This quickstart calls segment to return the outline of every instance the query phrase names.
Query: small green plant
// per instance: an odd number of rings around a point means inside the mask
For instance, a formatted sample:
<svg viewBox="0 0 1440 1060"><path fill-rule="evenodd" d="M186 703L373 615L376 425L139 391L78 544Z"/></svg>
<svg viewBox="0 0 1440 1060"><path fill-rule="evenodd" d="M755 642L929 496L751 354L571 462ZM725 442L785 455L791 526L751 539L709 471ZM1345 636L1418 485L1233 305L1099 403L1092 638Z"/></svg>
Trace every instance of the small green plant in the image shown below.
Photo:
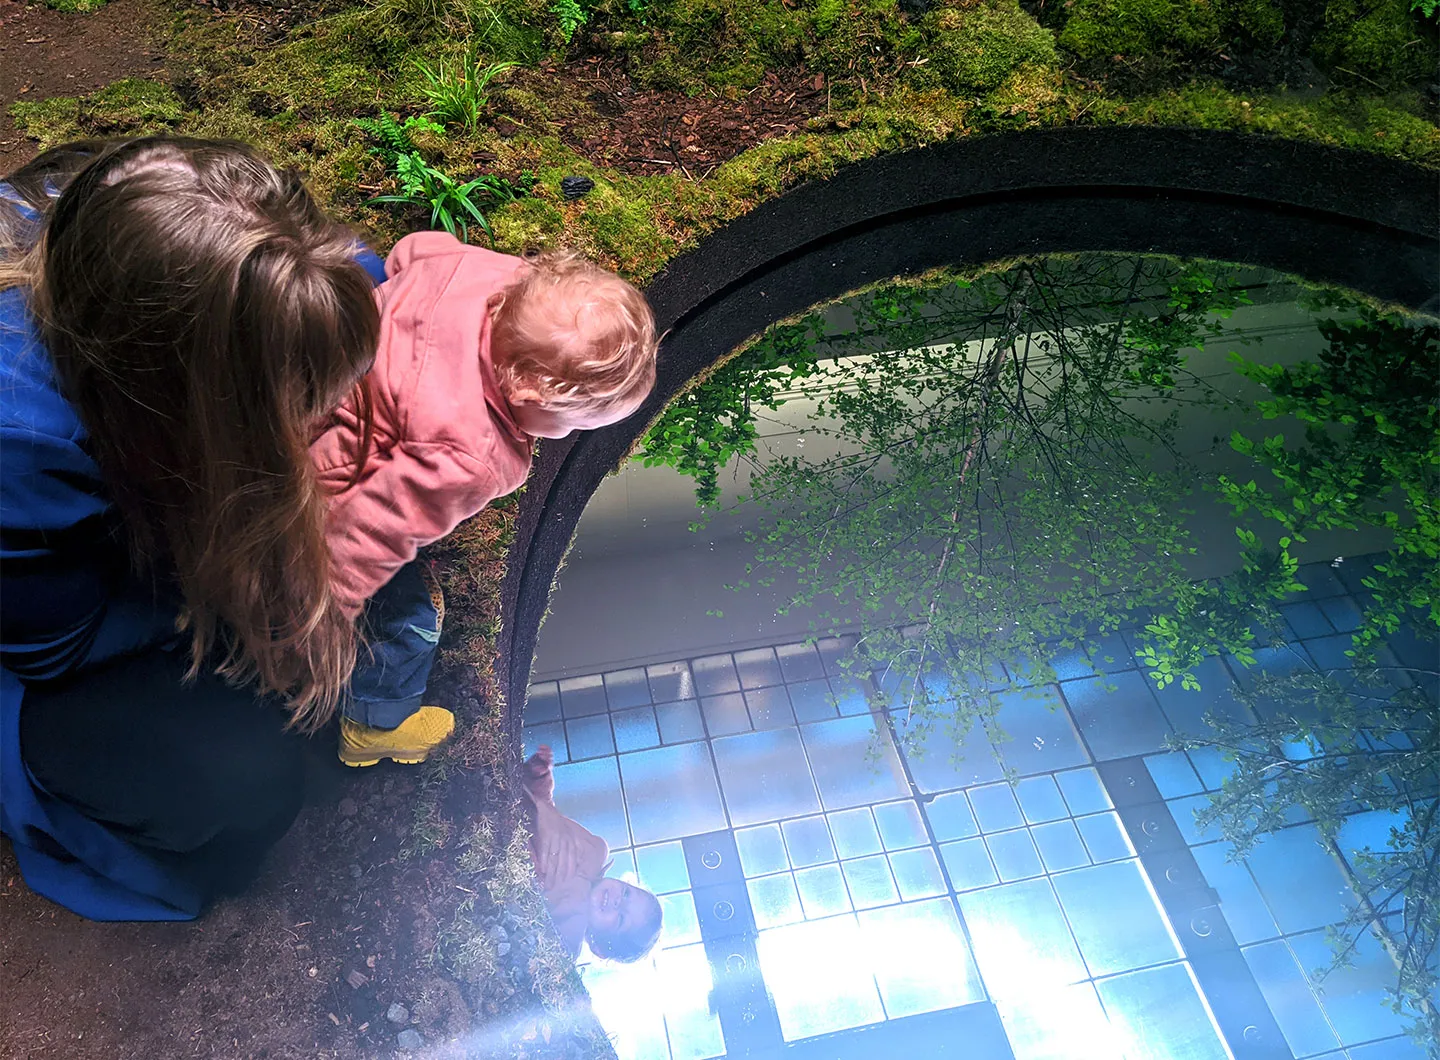
<svg viewBox="0 0 1440 1060"><path fill-rule="evenodd" d="M1418 13L1427 18L1434 17L1438 9L1440 11L1440 0L1411 0L1410 10L1414 13Z"/></svg>
<svg viewBox="0 0 1440 1060"><path fill-rule="evenodd" d="M588 12L579 0L553 0L548 10L556 17L562 39L568 44L573 38L576 31L588 22Z"/></svg>
<svg viewBox="0 0 1440 1060"><path fill-rule="evenodd" d="M399 186L399 193L373 197L368 203L400 203L430 207L430 227L444 230L467 242L469 237L469 226L472 221L480 227L493 245L494 233L485 212L503 206L529 193L535 182L534 175L527 170L514 182L492 174L484 174L462 184L425 160L409 133L415 129L438 131L439 127L427 118L407 118L403 124L383 110L378 117L354 119L354 124L379 140L378 153L384 155Z"/></svg>
<svg viewBox="0 0 1440 1060"><path fill-rule="evenodd" d="M476 47L473 43L467 47L456 72L451 72L442 60L437 69L415 59L415 65L429 82L423 91L432 108L428 115L446 124L460 126L466 134L472 134L477 130L480 116L489 101L489 86L495 77L519 65L514 62L498 62L481 67Z"/></svg>

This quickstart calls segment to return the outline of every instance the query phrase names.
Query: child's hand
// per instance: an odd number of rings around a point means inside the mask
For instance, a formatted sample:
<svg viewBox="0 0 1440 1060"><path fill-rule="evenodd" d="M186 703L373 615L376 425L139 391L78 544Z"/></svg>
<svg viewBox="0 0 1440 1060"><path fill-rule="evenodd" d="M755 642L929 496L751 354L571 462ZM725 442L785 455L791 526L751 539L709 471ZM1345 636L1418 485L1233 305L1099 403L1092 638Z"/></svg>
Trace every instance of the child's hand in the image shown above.
<svg viewBox="0 0 1440 1060"><path fill-rule="evenodd" d="M523 775L523 784L535 802L553 802L554 785L553 768L553 751L548 745L541 745L525 764Z"/></svg>
<svg viewBox="0 0 1440 1060"><path fill-rule="evenodd" d="M535 855L536 870L543 890L548 890L575 877L584 849L582 843L582 829L548 805L537 808Z"/></svg>

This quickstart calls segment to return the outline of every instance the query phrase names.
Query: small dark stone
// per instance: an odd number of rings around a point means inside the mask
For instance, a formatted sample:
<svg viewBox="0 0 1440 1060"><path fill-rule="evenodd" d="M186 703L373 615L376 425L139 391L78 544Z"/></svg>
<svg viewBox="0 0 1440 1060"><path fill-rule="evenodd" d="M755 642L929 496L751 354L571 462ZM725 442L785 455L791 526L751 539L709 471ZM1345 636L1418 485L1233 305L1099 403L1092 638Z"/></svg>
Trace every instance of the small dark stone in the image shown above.
<svg viewBox="0 0 1440 1060"><path fill-rule="evenodd" d="M414 1050L420 1048L424 1043L424 1037L417 1031L410 1028L399 1033L396 1040L399 1047L406 1050Z"/></svg>
<svg viewBox="0 0 1440 1060"><path fill-rule="evenodd" d="M511 952L511 944L508 942L500 942L497 946L497 955L503 958Z"/></svg>
<svg viewBox="0 0 1440 1060"><path fill-rule="evenodd" d="M352 864L349 868L349 873L352 878L359 879L363 874L363 870L359 864Z"/></svg>
<svg viewBox="0 0 1440 1060"><path fill-rule="evenodd" d="M568 201L574 201L586 196L594 187L594 181L588 178L580 176L569 176L561 180L561 190L563 198Z"/></svg>
<svg viewBox="0 0 1440 1060"><path fill-rule="evenodd" d="M337 805L337 813L342 817L353 817L358 811L358 803L352 798L346 797L341 799Z"/></svg>

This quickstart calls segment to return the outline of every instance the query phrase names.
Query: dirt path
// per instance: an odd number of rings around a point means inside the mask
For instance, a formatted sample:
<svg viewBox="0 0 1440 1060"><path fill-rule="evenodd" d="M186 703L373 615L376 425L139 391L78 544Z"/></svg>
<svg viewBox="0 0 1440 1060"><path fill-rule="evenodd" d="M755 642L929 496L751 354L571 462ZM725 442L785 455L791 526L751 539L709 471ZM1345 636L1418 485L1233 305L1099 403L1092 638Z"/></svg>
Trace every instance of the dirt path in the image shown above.
<svg viewBox="0 0 1440 1060"><path fill-rule="evenodd" d="M92 92L125 77L150 76L159 70L163 57L151 42L153 12L146 0L114 0L99 11L86 15L66 14L19 0L0 0L0 173L8 172L32 156L35 144L21 136L7 111L16 100L34 100Z"/></svg>

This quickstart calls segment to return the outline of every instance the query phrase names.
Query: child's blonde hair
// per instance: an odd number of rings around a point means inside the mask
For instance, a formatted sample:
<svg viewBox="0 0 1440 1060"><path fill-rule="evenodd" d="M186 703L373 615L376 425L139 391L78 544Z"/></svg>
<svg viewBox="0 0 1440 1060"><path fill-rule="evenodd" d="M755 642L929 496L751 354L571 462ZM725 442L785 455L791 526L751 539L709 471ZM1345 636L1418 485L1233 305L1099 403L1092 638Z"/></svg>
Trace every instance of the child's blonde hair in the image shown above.
<svg viewBox="0 0 1440 1060"><path fill-rule="evenodd" d="M657 340L654 316L643 294L629 283L569 250L552 250L535 255L519 279L504 292L493 321L492 348L496 375L511 395L534 395L533 400L547 411L575 413L601 412L640 399L654 387Z"/></svg>

